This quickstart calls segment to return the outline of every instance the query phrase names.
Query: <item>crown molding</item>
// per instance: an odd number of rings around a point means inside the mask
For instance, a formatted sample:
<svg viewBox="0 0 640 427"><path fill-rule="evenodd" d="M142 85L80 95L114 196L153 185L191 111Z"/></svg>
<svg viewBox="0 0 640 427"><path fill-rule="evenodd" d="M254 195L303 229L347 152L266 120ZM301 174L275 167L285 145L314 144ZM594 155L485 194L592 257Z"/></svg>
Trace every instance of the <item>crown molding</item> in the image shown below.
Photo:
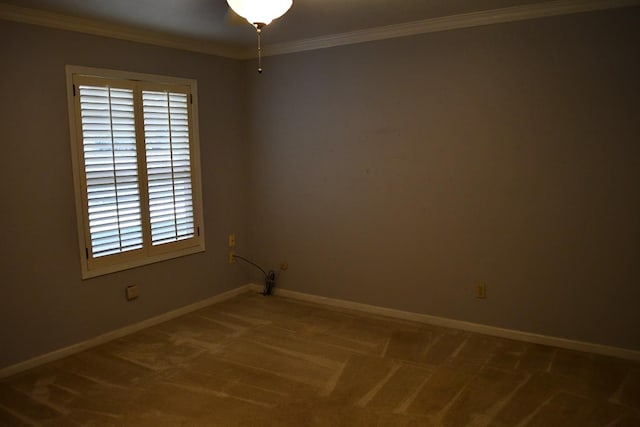
<svg viewBox="0 0 640 427"><path fill-rule="evenodd" d="M268 44L263 47L263 56L272 56L381 40L459 29L548 17L609 9L639 6L640 0L553 0L547 2L482 11L416 21L306 39L290 42ZM91 19L49 12L0 3L0 19L118 39L236 59L248 59L256 57L254 48L239 47L198 39L174 35Z"/></svg>
<svg viewBox="0 0 640 427"><path fill-rule="evenodd" d="M640 5L640 0L556 0L541 3L454 15L368 29L288 42L266 45L263 50L263 56L272 56L306 51L409 36L510 22L610 9L636 6Z"/></svg>
<svg viewBox="0 0 640 427"><path fill-rule="evenodd" d="M0 19L58 29L65 30L147 44L196 52L210 55L221 56L236 59L242 59L246 57L246 49L239 48L223 44L192 38L168 34L156 31L142 29L120 24L108 23L98 20L50 12L0 3Z"/></svg>

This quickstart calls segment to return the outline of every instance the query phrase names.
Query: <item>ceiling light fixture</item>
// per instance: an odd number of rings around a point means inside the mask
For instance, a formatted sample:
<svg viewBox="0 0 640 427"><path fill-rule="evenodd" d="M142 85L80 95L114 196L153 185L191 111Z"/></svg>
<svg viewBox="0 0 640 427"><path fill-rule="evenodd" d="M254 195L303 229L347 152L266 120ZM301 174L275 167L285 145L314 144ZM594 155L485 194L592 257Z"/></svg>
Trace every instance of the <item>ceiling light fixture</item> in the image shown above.
<svg viewBox="0 0 640 427"><path fill-rule="evenodd" d="M275 19L285 14L292 6L294 0L227 0L228 4L235 13L244 18L256 29L257 35L258 63L258 73L262 73L261 60L261 36L262 28L270 23Z"/></svg>

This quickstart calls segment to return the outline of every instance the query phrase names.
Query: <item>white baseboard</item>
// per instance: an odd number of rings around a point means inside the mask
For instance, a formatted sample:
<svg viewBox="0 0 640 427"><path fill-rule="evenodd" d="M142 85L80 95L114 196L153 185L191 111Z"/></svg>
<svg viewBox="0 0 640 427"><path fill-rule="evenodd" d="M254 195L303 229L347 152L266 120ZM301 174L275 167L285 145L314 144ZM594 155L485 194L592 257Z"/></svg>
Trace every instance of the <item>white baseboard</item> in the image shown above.
<svg viewBox="0 0 640 427"><path fill-rule="evenodd" d="M274 295L340 308L354 310L399 319L439 326L458 329L532 343L545 345L632 360L640 362L640 351L531 333L527 332L502 328L411 312L326 297L278 288L274 288ZM4 378L41 365L66 357L158 324L226 300L249 291L263 291L263 286L255 284L247 284L195 303L140 322L40 356L0 369L0 378Z"/></svg>
<svg viewBox="0 0 640 427"><path fill-rule="evenodd" d="M141 330L167 321L231 298L254 289L255 285L251 284L247 284L214 296L190 305L182 307L122 328L94 337L82 342L50 352L4 368L0 369L0 378L4 378L41 365L69 356Z"/></svg>
<svg viewBox="0 0 640 427"><path fill-rule="evenodd" d="M325 297L279 288L274 288L274 295L341 308L354 310L399 319L413 321L425 324L433 325L464 330L477 333L550 346L631 360L640 361L640 351L591 343L509 329L500 328L486 325L411 312L337 299ZM262 288L254 285L255 289Z"/></svg>

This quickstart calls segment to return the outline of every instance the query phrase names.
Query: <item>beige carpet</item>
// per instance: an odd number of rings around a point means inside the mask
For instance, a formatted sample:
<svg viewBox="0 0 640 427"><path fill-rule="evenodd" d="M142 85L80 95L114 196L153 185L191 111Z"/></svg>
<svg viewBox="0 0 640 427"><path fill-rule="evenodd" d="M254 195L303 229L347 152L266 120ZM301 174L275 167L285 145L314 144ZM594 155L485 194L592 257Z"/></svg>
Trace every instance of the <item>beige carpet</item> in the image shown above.
<svg viewBox="0 0 640 427"><path fill-rule="evenodd" d="M640 426L640 364L627 361L535 345L347 311L338 311L279 297L264 297L252 292L59 361L0 381L0 425L89 426L468 426Z"/></svg>

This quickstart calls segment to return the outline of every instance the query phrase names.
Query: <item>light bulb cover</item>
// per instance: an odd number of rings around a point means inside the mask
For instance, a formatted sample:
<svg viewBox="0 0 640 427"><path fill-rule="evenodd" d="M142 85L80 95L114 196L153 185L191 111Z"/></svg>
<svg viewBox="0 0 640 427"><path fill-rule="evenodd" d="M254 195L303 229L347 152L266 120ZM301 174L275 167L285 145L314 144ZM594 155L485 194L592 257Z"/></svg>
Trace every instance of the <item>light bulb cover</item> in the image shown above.
<svg viewBox="0 0 640 427"><path fill-rule="evenodd" d="M232 8L235 13L244 18L251 24L261 23L267 25L277 18L285 14L291 7L293 3L293 0L227 0L228 5Z"/></svg>

